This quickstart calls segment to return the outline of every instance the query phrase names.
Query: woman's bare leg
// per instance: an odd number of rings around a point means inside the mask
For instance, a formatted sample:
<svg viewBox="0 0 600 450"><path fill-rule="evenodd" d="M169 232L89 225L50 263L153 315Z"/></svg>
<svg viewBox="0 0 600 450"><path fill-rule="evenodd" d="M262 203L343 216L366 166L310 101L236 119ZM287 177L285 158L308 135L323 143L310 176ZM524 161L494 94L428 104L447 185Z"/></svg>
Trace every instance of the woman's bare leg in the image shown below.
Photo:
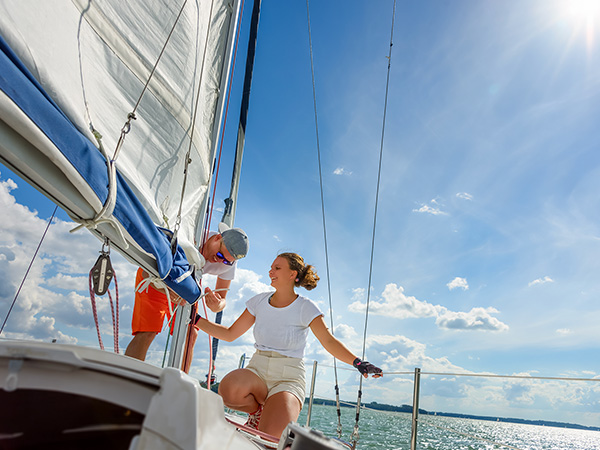
<svg viewBox="0 0 600 450"><path fill-rule="evenodd" d="M296 421L301 410L301 404L296 396L289 392L279 392L268 398L265 403L258 429L275 437L280 437L287 425L292 421Z"/></svg>
<svg viewBox="0 0 600 450"><path fill-rule="evenodd" d="M229 373L224 377L219 385L219 393L223 399L224 404L228 407L236 410L248 413L253 413L265 402L267 394L267 386L256 374L249 370L245 369L238 369Z"/></svg>

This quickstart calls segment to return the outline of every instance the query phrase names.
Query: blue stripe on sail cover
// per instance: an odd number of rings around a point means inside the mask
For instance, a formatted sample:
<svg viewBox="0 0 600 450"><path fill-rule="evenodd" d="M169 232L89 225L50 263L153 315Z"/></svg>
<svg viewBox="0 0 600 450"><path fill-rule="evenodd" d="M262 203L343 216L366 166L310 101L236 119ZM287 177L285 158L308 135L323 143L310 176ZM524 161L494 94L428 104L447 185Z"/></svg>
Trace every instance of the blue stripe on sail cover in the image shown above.
<svg viewBox="0 0 600 450"><path fill-rule="evenodd" d="M49 96L8 45L0 35L0 88L58 148L102 201L108 197L108 178L105 159L97 148L81 134ZM141 248L156 257L158 274L171 289L192 304L202 292L192 277L187 277L178 284L174 281L189 270L190 266L181 247L177 246L177 252L172 257L170 242L163 232L158 229L121 175L117 171L117 199L113 214Z"/></svg>

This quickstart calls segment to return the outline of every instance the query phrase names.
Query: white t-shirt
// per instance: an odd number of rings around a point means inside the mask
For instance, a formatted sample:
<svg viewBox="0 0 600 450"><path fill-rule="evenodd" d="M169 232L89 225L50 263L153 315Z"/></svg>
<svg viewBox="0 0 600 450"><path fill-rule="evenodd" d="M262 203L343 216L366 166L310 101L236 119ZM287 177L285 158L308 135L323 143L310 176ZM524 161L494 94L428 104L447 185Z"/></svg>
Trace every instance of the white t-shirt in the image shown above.
<svg viewBox="0 0 600 450"><path fill-rule="evenodd" d="M317 317L324 315L313 301L300 295L288 306L281 308L274 307L268 302L274 292L266 292L253 297L246 302L246 308L255 318L254 330L255 348L266 351L275 351L285 356L303 358L310 323Z"/></svg>

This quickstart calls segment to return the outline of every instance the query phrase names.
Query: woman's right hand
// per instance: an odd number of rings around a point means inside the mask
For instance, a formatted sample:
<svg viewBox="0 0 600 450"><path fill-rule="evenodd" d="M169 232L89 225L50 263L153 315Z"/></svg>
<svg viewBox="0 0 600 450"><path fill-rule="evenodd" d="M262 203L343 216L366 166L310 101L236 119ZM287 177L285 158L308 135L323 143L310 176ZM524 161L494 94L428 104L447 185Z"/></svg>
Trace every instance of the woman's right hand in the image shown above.
<svg viewBox="0 0 600 450"><path fill-rule="evenodd" d="M353 363L353 366L366 378L368 378L368 374L372 374L373 378L378 378L383 376L383 370L375 366L367 361L363 361L358 358L356 358Z"/></svg>

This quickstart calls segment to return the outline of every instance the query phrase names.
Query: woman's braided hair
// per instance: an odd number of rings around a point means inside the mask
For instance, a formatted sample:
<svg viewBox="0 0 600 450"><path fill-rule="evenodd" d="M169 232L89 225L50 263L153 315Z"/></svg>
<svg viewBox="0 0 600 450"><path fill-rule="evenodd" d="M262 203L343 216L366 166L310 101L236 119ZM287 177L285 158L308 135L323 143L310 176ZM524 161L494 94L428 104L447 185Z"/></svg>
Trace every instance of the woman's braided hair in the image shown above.
<svg viewBox="0 0 600 450"><path fill-rule="evenodd" d="M291 270L297 271L297 276L295 286L299 287L303 287L308 290L312 290L316 287L319 280L320 279L312 265L305 264L303 258L296 253L286 252L277 256L286 259Z"/></svg>

